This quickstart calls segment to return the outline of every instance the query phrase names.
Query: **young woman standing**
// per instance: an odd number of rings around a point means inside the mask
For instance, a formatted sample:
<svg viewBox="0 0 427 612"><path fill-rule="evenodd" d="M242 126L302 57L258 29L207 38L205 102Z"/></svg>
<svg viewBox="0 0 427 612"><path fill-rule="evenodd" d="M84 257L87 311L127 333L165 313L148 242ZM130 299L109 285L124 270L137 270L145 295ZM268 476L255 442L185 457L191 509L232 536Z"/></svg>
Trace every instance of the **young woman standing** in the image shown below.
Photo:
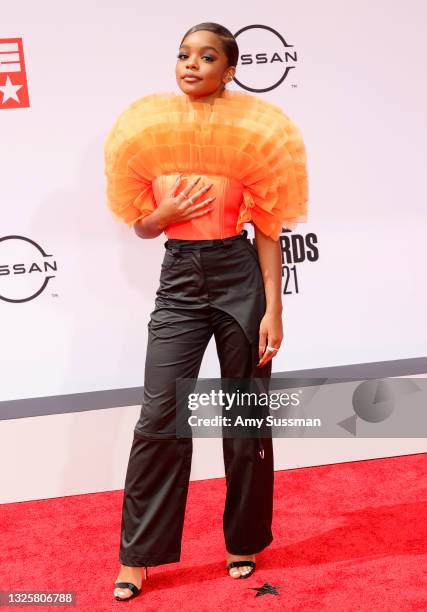
<svg viewBox="0 0 427 612"><path fill-rule="evenodd" d="M114 593L116 599L127 600L141 593L141 567L154 566L179 561L192 453L192 438L176 436L176 379L197 377L206 346L214 333L222 378L270 378L272 362L282 343L281 260L279 237L283 227L291 229L307 219L308 194L305 149L300 131L278 106L246 93L228 91L225 85L234 78L239 54L237 44L230 31L216 23L201 23L188 30L180 44L176 67L176 80L183 94L157 93L140 98L120 115L105 141L105 155L108 203L112 211L144 240L165 233L167 238L154 310L150 313L142 408L134 433L124 490L119 559L121 563ZM274 471L272 441L269 435L264 438L222 438L227 489L223 520L227 570L232 578L246 578L255 571L255 556L274 540L271 529ZM246 222L254 225L256 247L247 239Z"/></svg>

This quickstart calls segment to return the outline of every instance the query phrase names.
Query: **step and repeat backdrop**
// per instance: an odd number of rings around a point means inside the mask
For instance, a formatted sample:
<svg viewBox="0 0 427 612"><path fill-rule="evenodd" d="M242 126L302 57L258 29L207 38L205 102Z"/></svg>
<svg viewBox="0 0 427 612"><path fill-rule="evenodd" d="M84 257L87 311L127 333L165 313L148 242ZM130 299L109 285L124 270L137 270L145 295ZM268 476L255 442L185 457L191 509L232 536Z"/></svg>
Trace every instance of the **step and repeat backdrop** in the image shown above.
<svg viewBox="0 0 427 612"><path fill-rule="evenodd" d="M309 185L309 221L281 234L284 340L272 367L275 373L383 362L403 363L427 355L425 267L426 195L427 84L424 77L426 56L423 30L427 9L423 1L394 2L380 1L271 2L263 7L219 0L214 8L193 6L190 12L169 0L157 8L132 0L97 2L18 1L3 6L0 24L0 317L1 334L0 413L4 452L13 453L13 436L24 434L30 445L35 425L55 439L70 432L70 422L59 417L82 419L95 408L97 424L113 409L117 419L127 405L120 393L143 388L148 316L153 308L166 236L143 240L108 211L102 145L118 114L137 98L153 92L180 91L174 75L179 44L185 31L199 22L212 21L225 25L235 35L241 52L235 78L228 88L251 93L280 105L301 130L306 144ZM76 491L120 488L132 427L139 410L136 405L121 432L123 443L115 450L122 463L105 477L82 484L74 472L66 484L59 476L51 490L38 485L39 497ZM213 338L203 360L200 377L218 377L219 367ZM88 423L74 421L73 438L68 438L68 447L79 443ZM36 498L37 491L14 490L9 499ZM116 430L107 433L110 441L119 436ZM106 442L101 436L95 442L101 449ZM48 404L50 416L40 416Z"/></svg>

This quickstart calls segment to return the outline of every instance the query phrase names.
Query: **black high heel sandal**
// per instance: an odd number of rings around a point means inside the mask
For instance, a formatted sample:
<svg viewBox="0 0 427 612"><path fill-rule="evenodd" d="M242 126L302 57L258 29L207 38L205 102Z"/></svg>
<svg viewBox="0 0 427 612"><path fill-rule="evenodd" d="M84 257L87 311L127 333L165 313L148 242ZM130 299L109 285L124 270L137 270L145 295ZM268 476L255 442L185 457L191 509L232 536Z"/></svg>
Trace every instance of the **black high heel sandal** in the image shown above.
<svg viewBox="0 0 427 612"><path fill-rule="evenodd" d="M241 560L239 561L233 561L227 564L227 569L229 574L229 572L230 568L237 567L249 566L253 568L246 574L240 574L239 578L247 578L251 576L254 572L256 568L256 563L255 561L247 560ZM233 577L231 576L234 579Z"/></svg>
<svg viewBox="0 0 427 612"><path fill-rule="evenodd" d="M132 591L132 594L128 597L121 597L115 594L114 596L117 601L128 601L133 598L138 596L142 591L142 586L140 589L134 584L130 582L117 582L113 585L117 588L126 588ZM148 568L144 566L145 580L149 579L148 578Z"/></svg>

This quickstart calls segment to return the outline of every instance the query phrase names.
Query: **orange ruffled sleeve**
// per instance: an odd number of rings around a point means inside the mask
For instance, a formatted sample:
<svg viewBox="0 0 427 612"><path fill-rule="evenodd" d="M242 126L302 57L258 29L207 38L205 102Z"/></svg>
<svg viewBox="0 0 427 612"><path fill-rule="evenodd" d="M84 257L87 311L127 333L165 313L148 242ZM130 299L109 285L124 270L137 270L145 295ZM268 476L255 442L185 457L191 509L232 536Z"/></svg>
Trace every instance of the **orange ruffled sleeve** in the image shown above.
<svg viewBox="0 0 427 612"><path fill-rule="evenodd" d="M126 222L128 227L132 227L136 222L154 211L156 204L152 188L152 175L140 165L137 171L132 164L132 158L139 150L138 132L135 128L135 106L138 104L134 102L118 117L104 142L104 150L105 172L107 183L106 191L108 207L114 214L116 219Z"/></svg>
<svg viewBox="0 0 427 612"><path fill-rule="evenodd" d="M248 128L251 132L251 149L245 148L251 158L241 176L243 184L243 200L237 225L237 231L241 230L245 222L251 222L266 235L277 241L283 228L294 230L298 223L306 222L308 215L308 183L306 149L300 129L283 111L279 106L254 96L247 97L242 93L242 101L246 100L247 112L245 116Z"/></svg>

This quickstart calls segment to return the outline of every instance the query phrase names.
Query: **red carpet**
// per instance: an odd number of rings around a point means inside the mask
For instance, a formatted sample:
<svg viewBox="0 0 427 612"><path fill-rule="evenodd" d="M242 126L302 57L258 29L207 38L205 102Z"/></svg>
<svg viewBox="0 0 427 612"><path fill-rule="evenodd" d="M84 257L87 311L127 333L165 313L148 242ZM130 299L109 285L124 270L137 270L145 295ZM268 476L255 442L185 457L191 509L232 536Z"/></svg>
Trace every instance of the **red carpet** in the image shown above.
<svg viewBox="0 0 427 612"><path fill-rule="evenodd" d="M257 557L258 568L255 574L246 580L234 580L226 575L221 521L225 490L224 479L190 482L181 562L149 568L149 580L143 583L144 593L131 602L116 602L113 597L113 584L118 572L118 547L122 491L1 505L1 567L0 590L68 590L77 592L77 605L74 609L89 611L139 609L148 611L173 609L187 611L270 609L293 611L323 610L340 611L410 611L427 609L426 500L426 454L406 456L275 472L274 543ZM277 587L278 595L267 594L258 597L250 587L261 587L265 582ZM30 610L46 610L45 606L31 606Z"/></svg>

